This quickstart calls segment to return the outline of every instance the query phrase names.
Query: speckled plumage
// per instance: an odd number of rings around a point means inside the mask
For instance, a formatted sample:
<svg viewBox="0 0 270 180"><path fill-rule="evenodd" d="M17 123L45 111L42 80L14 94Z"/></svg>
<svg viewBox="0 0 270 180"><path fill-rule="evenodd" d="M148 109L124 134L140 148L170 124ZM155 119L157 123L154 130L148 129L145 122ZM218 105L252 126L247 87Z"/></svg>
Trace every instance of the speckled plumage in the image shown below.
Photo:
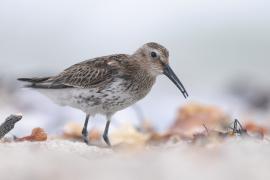
<svg viewBox="0 0 270 180"><path fill-rule="evenodd" d="M166 48L156 43L148 43L139 48L133 55L119 54L100 57L84 61L74 65L68 68L56 76L41 78L22 78L18 80L30 82L30 84L26 86L37 89L42 93L46 95L58 104L65 106L69 106L80 109L90 116L97 114L103 114L110 118L114 113L127 107L135 103L147 95L155 82L157 75L164 73L164 67L167 66L168 62L169 53ZM154 52L157 57L152 57ZM108 140L104 140L109 144Z"/></svg>

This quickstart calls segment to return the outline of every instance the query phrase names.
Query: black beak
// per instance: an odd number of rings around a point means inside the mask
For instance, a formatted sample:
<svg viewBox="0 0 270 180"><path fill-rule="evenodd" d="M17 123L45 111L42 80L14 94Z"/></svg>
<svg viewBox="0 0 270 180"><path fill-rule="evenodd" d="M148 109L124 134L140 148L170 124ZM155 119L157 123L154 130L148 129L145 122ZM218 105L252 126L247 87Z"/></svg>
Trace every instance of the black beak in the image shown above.
<svg viewBox="0 0 270 180"><path fill-rule="evenodd" d="M164 73L163 71L164 75L165 75L177 86L182 93L185 98L187 98L189 96L183 85L173 71L170 67L170 66L166 64L164 68Z"/></svg>

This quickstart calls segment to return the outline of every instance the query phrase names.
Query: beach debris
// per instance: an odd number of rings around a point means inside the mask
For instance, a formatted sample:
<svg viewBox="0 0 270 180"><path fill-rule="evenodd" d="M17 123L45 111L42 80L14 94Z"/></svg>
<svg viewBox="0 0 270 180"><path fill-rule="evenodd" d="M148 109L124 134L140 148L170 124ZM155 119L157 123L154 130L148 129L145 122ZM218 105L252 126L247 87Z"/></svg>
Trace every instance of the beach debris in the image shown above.
<svg viewBox="0 0 270 180"><path fill-rule="evenodd" d="M205 125L203 124L202 126L204 127L205 131L197 133L194 133L193 136L192 143L194 143L202 145L206 144L210 142L222 142L224 139L234 137L240 136L243 137L249 137L249 134L248 134L246 129L242 126L238 119L235 119L227 129L226 131L221 131L210 129Z"/></svg>
<svg viewBox="0 0 270 180"><path fill-rule="evenodd" d="M10 115L10 116L6 118L6 119L0 126L0 139L1 139L9 132L13 129L16 123L22 119L22 116L20 115Z"/></svg>
<svg viewBox="0 0 270 180"><path fill-rule="evenodd" d="M82 125L76 122L69 122L64 126L63 133L64 138L69 139L73 139L78 140L76 139L81 139L82 135L82 127L83 129Z"/></svg>
<svg viewBox="0 0 270 180"><path fill-rule="evenodd" d="M70 122L66 124L63 131L63 137L64 139L77 140L82 140L82 132L83 126L80 124L76 122ZM95 128L91 128L93 129L89 130L88 137L89 141L94 142L100 141L102 137L102 132L99 130Z"/></svg>
<svg viewBox="0 0 270 180"><path fill-rule="evenodd" d="M215 106L205 105L194 103L189 103L180 108L176 117L175 121L169 130L171 134L173 134L177 133L182 135L183 136L187 136L192 137L194 133L197 133L202 131L206 129L201 125L205 125L208 129L213 129L221 131L226 130L230 122L228 115L222 111L222 110Z"/></svg>
<svg viewBox="0 0 270 180"><path fill-rule="evenodd" d="M143 121L139 127L128 123L122 125L115 130L111 131L109 135L114 146L123 148L118 149L140 149L149 145L175 144L180 142L189 143L196 145L203 146L219 144L230 138L248 138L265 139L268 137L270 128L263 125L260 125L253 121L252 122L248 122L242 125L238 119L231 120L231 118L221 110L214 106L196 104L187 104L180 109L175 121L172 126L163 132L159 132L153 125L151 121ZM56 138L68 140L81 141L82 133L82 125L76 122L68 122L64 128L63 134L52 137ZM16 137L12 140L3 138L1 142L14 142L28 141L32 142L37 141L46 141L49 137L42 128L33 128L31 135L19 138ZM89 131L88 137L91 144L96 145L103 145L104 143L102 136L102 132L103 128L91 128ZM11 115L0 127L2 137L15 126L13 125L20 120L22 116Z"/></svg>
<svg viewBox="0 0 270 180"><path fill-rule="evenodd" d="M112 131L114 132L110 133L111 140L114 144L118 144L124 142L128 144L145 144L149 137L150 136L146 133L142 133L138 131L135 127L128 123L123 125L116 131Z"/></svg>
<svg viewBox="0 0 270 180"><path fill-rule="evenodd" d="M268 135L269 133L269 128L266 127L266 126L255 124L257 123L251 122L247 122L244 126L248 133L253 136L259 138L263 139L267 133Z"/></svg>
<svg viewBox="0 0 270 180"><path fill-rule="evenodd" d="M16 142L27 141L35 142L36 141L46 141L47 139L47 135L45 131L41 128L37 127L38 128L34 128L32 131L31 135L20 138L16 138L15 140Z"/></svg>
<svg viewBox="0 0 270 180"><path fill-rule="evenodd" d="M131 147L152 145L173 144L181 142L185 142L203 146L211 144L218 144L224 142L225 139L241 137L255 138L257 139L266 133L267 133L267 129L262 126L260 126L253 124L242 125L238 119L231 120L224 112L213 106L207 106L195 104L185 106L180 110L182 114L178 114L178 118L172 127L163 132L158 132L154 127L150 121L143 121L139 127L137 127L131 124L124 124L113 131L109 135L112 141L113 145L125 144ZM82 126L77 123L69 123L65 126L64 131L63 138L73 140L71 139L81 140L81 136ZM98 129L92 128L89 132L89 141L94 144L103 144L102 133L102 129ZM257 136L250 136L250 131L259 135Z"/></svg>
<svg viewBox="0 0 270 180"><path fill-rule="evenodd" d="M248 135L247 133L247 129L242 126L238 119L235 119L232 124L229 128L229 130L233 131L232 132L228 131L228 133L230 133L234 135L238 134L238 135L242 136L246 136Z"/></svg>

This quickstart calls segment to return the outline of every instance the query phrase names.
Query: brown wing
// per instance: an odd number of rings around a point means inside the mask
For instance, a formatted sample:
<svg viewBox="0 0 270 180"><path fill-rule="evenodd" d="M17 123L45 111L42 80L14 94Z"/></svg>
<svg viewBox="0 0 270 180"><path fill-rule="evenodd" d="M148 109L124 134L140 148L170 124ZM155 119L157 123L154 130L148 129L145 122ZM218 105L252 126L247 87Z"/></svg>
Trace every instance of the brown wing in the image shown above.
<svg viewBox="0 0 270 180"><path fill-rule="evenodd" d="M123 61L127 60L128 56L126 55L113 55L111 56L107 56L98 58L91 60L85 61L74 65L65 70L57 76L53 77L46 81L51 83L50 88L57 87L65 86L70 87L74 87L87 88L99 86L102 84L105 84L113 80L113 78L117 76L118 73L119 75L119 67Z"/></svg>
<svg viewBox="0 0 270 180"><path fill-rule="evenodd" d="M125 66L128 61L129 56L124 54L118 54L116 55L106 56L93 59L81 62L70 67L65 70L57 76L42 78L19 78L18 80L27 82L32 83L25 86L28 87L35 88L54 89L69 88L76 87L85 88L98 87L96 86L102 87L102 85L112 81L115 77L119 77L125 75L125 73L121 73L121 70L125 70Z"/></svg>

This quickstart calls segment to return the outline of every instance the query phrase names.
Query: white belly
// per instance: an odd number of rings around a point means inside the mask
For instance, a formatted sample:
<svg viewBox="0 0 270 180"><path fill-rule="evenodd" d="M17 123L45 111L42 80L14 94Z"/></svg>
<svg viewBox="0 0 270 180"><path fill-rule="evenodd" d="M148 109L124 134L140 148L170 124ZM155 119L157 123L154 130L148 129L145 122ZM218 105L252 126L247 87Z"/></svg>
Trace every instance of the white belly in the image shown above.
<svg viewBox="0 0 270 180"><path fill-rule="evenodd" d="M138 100L135 95L124 91L124 87L119 84L115 83L113 86L107 89L100 91L96 88L88 89L77 88L55 89L38 89L41 93L47 96L56 103L62 106L70 106L81 110L88 114L92 115L99 114L112 114L117 111L121 110L133 104Z"/></svg>

